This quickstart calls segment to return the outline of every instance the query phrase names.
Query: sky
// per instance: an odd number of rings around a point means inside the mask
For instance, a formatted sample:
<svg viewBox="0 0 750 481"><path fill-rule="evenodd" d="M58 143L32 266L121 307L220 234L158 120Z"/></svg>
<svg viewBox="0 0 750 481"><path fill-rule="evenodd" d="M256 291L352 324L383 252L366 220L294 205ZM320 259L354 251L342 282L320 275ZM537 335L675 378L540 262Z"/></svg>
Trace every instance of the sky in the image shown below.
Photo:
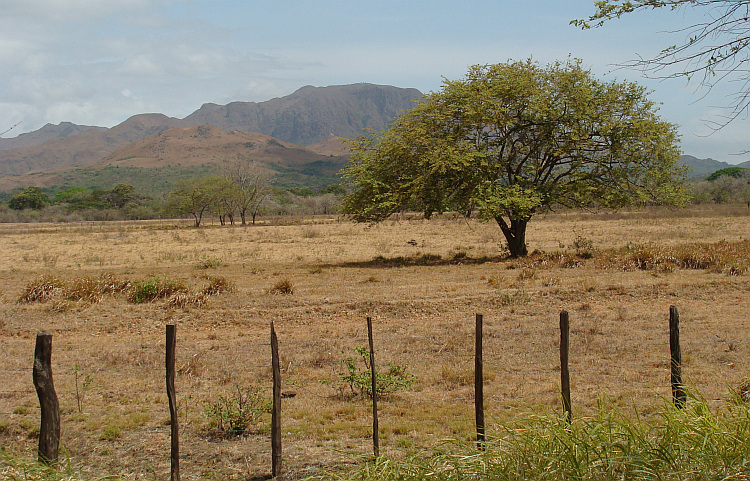
<svg viewBox="0 0 750 481"><path fill-rule="evenodd" d="M711 125L721 120L738 85L726 82L709 92L682 79L661 80L645 78L640 71L617 67L640 57L652 57L664 47L683 41L687 33L677 30L705 18L706 12L697 10L643 12L585 31L569 24L572 19L585 18L595 11L593 0L476 0L469 2L438 0L323 1L291 0L0 0L0 130L6 138L62 122L111 127L136 114L157 112L182 119L208 102L224 104L234 101L263 101L290 94L305 85L324 86L366 82L436 92L444 79L461 79L469 66L532 58L543 64L578 57L599 79L636 81L653 91L649 97L660 104L662 118L679 126L683 153L733 163L750 160L750 155L736 155L750 149L750 119L740 118L717 132Z"/></svg>

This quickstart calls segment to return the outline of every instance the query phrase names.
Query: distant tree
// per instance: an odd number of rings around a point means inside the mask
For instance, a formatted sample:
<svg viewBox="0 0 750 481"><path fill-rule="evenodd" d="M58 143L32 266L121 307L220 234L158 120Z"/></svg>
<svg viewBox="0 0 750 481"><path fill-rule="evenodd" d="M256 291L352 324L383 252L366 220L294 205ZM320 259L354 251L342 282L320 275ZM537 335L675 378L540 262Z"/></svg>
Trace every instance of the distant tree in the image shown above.
<svg viewBox="0 0 750 481"><path fill-rule="evenodd" d="M750 0L595 0L596 12L587 19L574 20L570 22L585 29L601 26L611 20L640 11L666 8L676 12L687 8L704 9L703 21L687 26L678 32L684 33L684 42L664 47L655 57L636 60L626 65L637 68L657 78L686 78L690 80L697 76L699 84L709 90L720 81L735 82L738 86L736 94L728 107L731 112L716 127L721 128L739 116L747 113L750 106L750 79L748 75L748 64L750 60Z"/></svg>
<svg viewBox="0 0 750 481"><path fill-rule="evenodd" d="M221 186L225 183L225 179L218 176L208 176L200 178L185 179L178 181L173 191L166 196L164 210L167 215L191 215L194 219L195 227L199 227L204 214L210 211L211 207L216 205L217 199L217 186Z"/></svg>
<svg viewBox="0 0 750 481"><path fill-rule="evenodd" d="M256 161L238 155L234 160L225 162L223 166L223 174L237 187L231 200L233 209L240 215L242 225L246 225L247 214L251 213L253 225L263 203L267 200L272 191L270 186L271 174Z"/></svg>
<svg viewBox="0 0 750 481"><path fill-rule="evenodd" d="M696 183L692 187L693 201L697 203L716 203L720 204L733 203L744 203L750 205L750 169L746 169L734 167L730 167L719 171L707 177L704 181Z"/></svg>
<svg viewBox="0 0 750 481"><path fill-rule="evenodd" d="M221 225L225 225L227 218L232 226L234 223L234 216L237 202L240 192L236 185L229 179L225 177L219 177L217 176L212 186L213 190L213 200L209 210L216 214L219 218Z"/></svg>
<svg viewBox="0 0 750 481"><path fill-rule="evenodd" d="M688 198L682 182L686 172L677 166L679 155L675 126L659 119L656 105L648 99L644 88L629 82L600 82L576 60L544 66L530 60L471 67L463 80L445 81L441 90L426 95L424 101L400 117L383 134L361 137L352 145L352 155L344 173L353 190L344 200L343 210L359 221L379 221L403 209L419 209L429 218L433 213L449 210L465 213L478 208L481 218L496 222L505 236L511 256L527 256L526 231L529 220L540 211L556 206L583 207L618 207L644 201L681 204Z"/></svg>
<svg viewBox="0 0 750 481"><path fill-rule="evenodd" d="M738 178L747 177L750 172L750 169L743 168L734 166L736 167L730 167L718 170L707 176L705 180L710 181L715 181L721 177L725 176L733 178Z"/></svg>
<svg viewBox="0 0 750 481"><path fill-rule="evenodd" d="M61 204L65 203L70 204L74 204L93 200L91 194L91 190L83 187L73 187L59 192L54 196L53 201L54 204Z"/></svg>
<svg viewBox="0 0 750 481"><path fill-rule="evenodd" d="M103 193L102 197L105 202L116 208L122 208L130 203L139 201L143 198L137 192L134 186L127 184L119 184L110 190Z"/></svg>
<svg viewBox="0 0 750 481"><path fill-rule="evenodd" d="M9 202L8 205L11 209L18 210L30 209L37 210L41 209L50 204L49 196L42 191L39 187L28 187L22 192L12 197Z"/></svg>

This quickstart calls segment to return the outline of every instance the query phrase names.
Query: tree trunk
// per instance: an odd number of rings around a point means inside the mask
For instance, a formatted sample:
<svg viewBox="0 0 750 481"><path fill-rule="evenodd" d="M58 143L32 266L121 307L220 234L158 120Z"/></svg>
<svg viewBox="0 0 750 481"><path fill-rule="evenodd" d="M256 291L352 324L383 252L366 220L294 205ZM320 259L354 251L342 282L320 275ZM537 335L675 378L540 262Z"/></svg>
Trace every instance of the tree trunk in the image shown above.
<svg viewBox="0 0 750 481"><path fill-rule="evenodd" d="M517 258L528 255L528 249L526 243L526 230L528 222L528 219L510 219L510 225L501 217L496 217L496 220L502 231L506 239L511 257Z"/></svg>

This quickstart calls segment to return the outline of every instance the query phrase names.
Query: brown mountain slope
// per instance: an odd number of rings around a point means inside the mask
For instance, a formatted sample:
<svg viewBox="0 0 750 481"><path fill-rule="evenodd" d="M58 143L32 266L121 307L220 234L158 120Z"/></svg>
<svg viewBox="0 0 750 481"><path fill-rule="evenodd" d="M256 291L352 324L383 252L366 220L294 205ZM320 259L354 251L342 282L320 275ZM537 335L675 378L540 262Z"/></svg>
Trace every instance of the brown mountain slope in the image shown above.
<svg viewBox="0 0 750 481"><path fill-rule="evenodd" d="M350 152L348 144L340 137L331 137L323 141L306 146L307 150L324 155L343 156L348 156Z"/></svg>
<svg viewBox="0 0 750 481"><path fill-rule="evenodd" d="M244 132L238 131L226 132L209 124L195 127L174 128L132 143L112 153L90 167L99 168L115 165L147 168L173 165L188 166L196 166L208 164L220 164L225 161L234 159L239 156L256 160L263 163L279 165L285 167L297 167L314 162L331 160L329 156L311 151L294 144L278 141L269 136L255 132Z"/></svg>
<svg viewBox="0 0 750 481"><path fill-rule="evenodd" d="M423 95L417 90L367 84L324 87L305 87L288 96L259 103L235 102L225 106L207 104L183 120L159 114L139 114L110 129L85 128L71 124L47 127L14 139L0 139L24 146L6 150L0 149L0 176L21 175L29 173L58 171L67 169L91 167L129 144L176 127L211 125L228 132L239 131L258 132L298 146L328 141L331 136L350 138L361 134L364 128L383 130L395 116L412 106L411 101ZM330 143L318 153L324 155L346 155L346 151ZM161 155L158 151L148 154L138 147L141 158L158 159ZM210 155L223 155L227 153L215 145L206 147L205 151L215 151ZM136 154L117 154L119 159ZM283 157L289 161L291 153L287 152ZM306 154L298 154L301 159L307 159ZM232 151L233 147L224 146L225 150ZM153 147L160 148L156 142Z"/></svg>
<svg viewBox="0 0 750 481"><path fill-rule="evenodd" d="M47 124L40 129L32 132L25 133L13 138L0 138L0 150L7 150L21 148L38 146L50 141L62 139L85 131L91 129L96 129L100 131L108 130L103 127L96 127L79 125L68 122L61 122L59 125Z"/></svg>
<svg viewBox="0 0 750 481"><path fill-rule="evenodd" d="M0 175L20 175L32 172L39 172L91 166L115 150L135 141L179 125L179 120L159 114L142 114L133 117L110 129L89 129L74 135L49 141L41 145L10 150L0 151Z"/></svg>

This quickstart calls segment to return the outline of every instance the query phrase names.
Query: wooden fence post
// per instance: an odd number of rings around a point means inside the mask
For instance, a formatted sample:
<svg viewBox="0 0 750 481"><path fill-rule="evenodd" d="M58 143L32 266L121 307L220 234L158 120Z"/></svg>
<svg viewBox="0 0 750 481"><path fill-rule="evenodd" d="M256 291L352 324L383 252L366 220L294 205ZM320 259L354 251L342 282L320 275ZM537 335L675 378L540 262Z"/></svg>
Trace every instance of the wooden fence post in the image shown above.
<svg viewBox="0 0 750 481"><path fill-rule="evenodd" d="M272 474L274 478L280 474L282 467L282 452L281 429L281 386L280 365L278 349L278 342L273 322L271 322L271 342L272 364L273 390L273 401L271 425L272 468Z"/></svg>
<svg viewBox="0 0 750 481"><path fill-rule="evenodd" d="M671 366L670 372L673 401L676 408L681 409L685 407L686 403L686 394L682 380L680 336L679 331L679 314L676 306L670 306L670 319L669 317Z"/></svg>
<svg viewBox="0 0 750 481"><path fill-rule="evenodd" d="M370 317L367 317L368 338L369 346L369 356L371 376L372 401L373 419L373 450L375 458L379 457L379 430L378 419L377 400L378 396L377 389L377 384L376 371L374 357L374 345L372 329L372 321Z"/></svg>
<svg viewBox="0 0 750 481"><path fill-rule="evenodd" d="M179 438L177 404L175 388L175 370L176 332L176 325L170 324L166 326L166 386L169 405L170 417L171 452L170 481L180 481L179 458Z"/></svg>
<svg viewBox="0 0 750 481"><path fill-rule="evenodd" d="M483 315L477 312L476 317L475 345L475 419L477 438L477 447L480 449L485 449L485 424L484 413L483 390Z"/></svg>
<svg viewBox="0 0 750 481"><path fill-rule="evenodd" d="M60 433L60 415L58 399L54 388L51 364L52 334L46 331L42 331L37 334L34 357L33 372L33 382L40 402L41 416L38 450L38 460L43 463L50 464L58 461Z"/></svg>
<svg viewBox="0 0 750 481"><path fill-rule="evenodd" d="M570 386L569 363L569 335L570 331L569 320L569 313L564 310L560 312L560 355L561 377L561 386L563 406L567 422L570 424L572 421L572 412Z"/></svg>

